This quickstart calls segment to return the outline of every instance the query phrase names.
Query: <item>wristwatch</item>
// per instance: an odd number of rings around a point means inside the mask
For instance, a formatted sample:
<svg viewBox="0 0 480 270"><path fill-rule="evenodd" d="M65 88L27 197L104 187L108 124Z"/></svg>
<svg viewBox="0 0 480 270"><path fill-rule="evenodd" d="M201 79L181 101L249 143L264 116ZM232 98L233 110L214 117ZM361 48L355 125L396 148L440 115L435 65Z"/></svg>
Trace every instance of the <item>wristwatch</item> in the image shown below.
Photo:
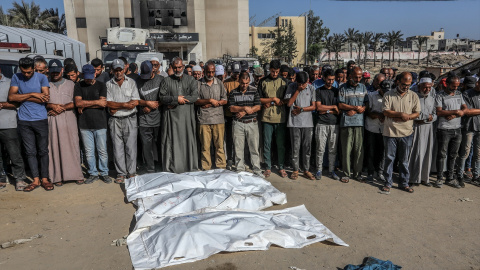
<svg viewBox="0 0 480 270"><path fill-rule="evenodd" d="M299 109L301 110L299 111L304 112L304 109L302 108Z"/></svg>
<svg viewBox="0 0 480 270"><path fill-rule="evenodd" d="M330 110L328 110L327 109L326 114L330 114Z"/></svg>

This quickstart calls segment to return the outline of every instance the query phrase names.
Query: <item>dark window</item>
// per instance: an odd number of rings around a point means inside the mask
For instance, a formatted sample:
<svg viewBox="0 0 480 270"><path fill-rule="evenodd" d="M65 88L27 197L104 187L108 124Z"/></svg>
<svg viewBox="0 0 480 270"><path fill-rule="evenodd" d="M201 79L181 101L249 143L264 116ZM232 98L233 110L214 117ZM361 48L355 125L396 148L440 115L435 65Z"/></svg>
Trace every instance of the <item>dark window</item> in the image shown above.
<svg viewBox="0 0 480 270"><path fill-rule="evenodd" d="M147 6L149 13L149 26L157 28L160 27L172 27L176 28L182 26L188 26L187 15L187 0L147 0Z"/></svg>
<svg viewBox="0 0 480 270"><path fill-rule="evenodd" d="M258 36L258 38L263 39L275 38L275 34L267 33L259 33Z"/></svg>
<svg viewBox="0 0 480 270"><path fill-rule="evenodd" d="M134 28L135 27L134 18L125 18L125 27L130 27Z"/></svg>
<svg viewBox="0 0 480 270"><path fill-rule="evenodd" d="M76 18L76 24L77 28L87 28L86 19L87 18Z"/></svg>
<svg viewBox="0 0 480 270"><path fill-rule="evenodd" d="M120 22L119 18L110 18L110 27L115 27L120 26Z"/></svg>

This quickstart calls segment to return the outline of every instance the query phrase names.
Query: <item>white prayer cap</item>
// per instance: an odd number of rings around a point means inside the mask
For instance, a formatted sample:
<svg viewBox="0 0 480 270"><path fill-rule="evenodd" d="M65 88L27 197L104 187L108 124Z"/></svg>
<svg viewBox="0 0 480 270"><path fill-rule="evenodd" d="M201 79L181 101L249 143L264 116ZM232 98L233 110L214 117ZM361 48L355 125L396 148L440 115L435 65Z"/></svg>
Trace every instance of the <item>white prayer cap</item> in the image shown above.
<svg viewBox="0 0 480 270"><path fill-rule="evenodd" d="M193 66L192 70L193 72L198 71L200 71L201 73L202 69L199 65L194 65L196 66Z"/></svg>
<svg viewBox="0 0 480 270"><path fill-rule="evenodd" d="M432 83L432 79L428 77L423 77L422 79L421 77L419 84L426 83Z"/></svg>
<svg viewBox="0 0 480 270"><path fill-rule="evenodd" d="M151 61L155 61L160 62L159 58L155 57L153 57L149 60Z"/></svg>

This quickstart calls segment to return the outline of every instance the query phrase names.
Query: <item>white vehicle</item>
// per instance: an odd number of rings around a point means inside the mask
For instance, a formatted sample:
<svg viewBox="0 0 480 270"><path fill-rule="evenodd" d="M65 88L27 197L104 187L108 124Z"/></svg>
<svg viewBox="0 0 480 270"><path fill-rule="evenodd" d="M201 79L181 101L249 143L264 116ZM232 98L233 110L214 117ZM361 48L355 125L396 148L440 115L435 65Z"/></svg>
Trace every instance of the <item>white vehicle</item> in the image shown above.
<svg viewBox="0 0 480 270"><path fill-rule="evenodd" d="M147 53L142 53L138 54L135 62L139 68L141 64L141 63L146 60L150 60L151 58L156 57L159 59L163 69L165 69L166 68L168 64L166 60L163 59L163 53L153 52L149 52Z"/></svg>
<svg viewBox="0 0 480 270"><path fill-rule="evenodd" d="M47 62L53 59L57 59L63 62L65 58L60 56L52 55L47 55L27 53L9 52L0 52L0 65L1 73L8 78L11 78L14 74L19 72L18 65L20 59L26 57L33 58L38 55L43 56Z"/></svg>

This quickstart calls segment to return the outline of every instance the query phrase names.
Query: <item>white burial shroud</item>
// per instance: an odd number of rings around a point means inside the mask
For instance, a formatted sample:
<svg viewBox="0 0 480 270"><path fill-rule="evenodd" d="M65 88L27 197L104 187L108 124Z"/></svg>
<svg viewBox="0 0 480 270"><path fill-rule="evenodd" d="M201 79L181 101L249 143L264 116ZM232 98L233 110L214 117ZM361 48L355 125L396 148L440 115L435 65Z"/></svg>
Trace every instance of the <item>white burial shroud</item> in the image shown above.
<svg viewBox="0 0 480 270"><path fill-rule="evenodd" d="M133 266L137 269L151 269L200 260L223 251L232 252L250 250L266 250L272 244L287 248L300 248L306 245L330 239L338 245L347 245L314 217L302 206L275 211L257 211L276 204L286 204L286 196L268 182L249 173L238 173L222 170L179 174L165 173L147 174L126 180L127 199L139 206L135 214L137 221L135 228L127 239L128 246Z"/></svg>

